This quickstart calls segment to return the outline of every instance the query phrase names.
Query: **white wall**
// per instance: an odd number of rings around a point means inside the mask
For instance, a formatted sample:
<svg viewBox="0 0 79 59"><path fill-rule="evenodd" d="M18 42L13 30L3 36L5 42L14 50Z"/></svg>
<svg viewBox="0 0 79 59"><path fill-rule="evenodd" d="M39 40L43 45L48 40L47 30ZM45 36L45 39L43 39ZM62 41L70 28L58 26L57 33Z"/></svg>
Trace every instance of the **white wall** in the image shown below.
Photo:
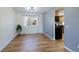
<svg viewBox="0 0 79 59"><path fill-rule="evenodd" d="M35 33L43 33L43 18L42 14L34 13L29 13L26 15L38 16L39 17L38 20L38 25L36 27L35 31L33 32L29 29L26 27L25 28L25 23L24 16L25 18L24 14L20 13L18 13L17 16L17 24L21 24L23 29L22 34ZM34 26L30 27L33 28L34 28ZM26 31L29 30L31 31Z"/></svg>
<svg viewBox="0 0 79 59"><path fill-rule="evenodd" d="M79 43L79 7L65 7L64 10L64 15L65 13L64 17L65 15L64 19L65 17L64 23L65 21L64 32L65 32L64 37L64 44L70 51L79 52L79 47L78 49Z"/></svg>
<svg viewBox="0 0 79 59"><path fill-rule="evenodd" d="M11 9L13 8L5 7L0 7L0 51L13 39L16 35L16 21L15 23L16 17L16 13Z"/></svg>
<svg viewBox="0 0 79 59"><path fill-rule="evenodd" d="M51 38L53 40L55 40L55 18L54 20L55 16L53 15L54 13L55 8L51 8L51 9L47 11L44 15L43 25L44 23L43 28L43 30L44 34L45 34Z"/></svg>

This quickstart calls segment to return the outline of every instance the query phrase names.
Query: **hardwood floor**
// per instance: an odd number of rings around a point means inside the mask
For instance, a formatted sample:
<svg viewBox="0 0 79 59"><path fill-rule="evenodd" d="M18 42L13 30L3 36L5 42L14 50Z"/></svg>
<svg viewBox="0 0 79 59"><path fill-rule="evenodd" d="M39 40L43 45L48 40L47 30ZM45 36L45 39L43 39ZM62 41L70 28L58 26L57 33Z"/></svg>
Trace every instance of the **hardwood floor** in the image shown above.
<svg viewBox="0 0 79 59"><path fill-rule="evenodd" d="M70 52L65 48L64 48L64 52Z"/></svg>
<svg viewBox="0 0 79 59"><path fill-rule="evenodd" d="M64 40L52 40L48 38L48 37L43 34L27 34L29 35L24 35L18 36L12 41L11 42L8 46L3 49L2 52L64 52Z"/></svg>

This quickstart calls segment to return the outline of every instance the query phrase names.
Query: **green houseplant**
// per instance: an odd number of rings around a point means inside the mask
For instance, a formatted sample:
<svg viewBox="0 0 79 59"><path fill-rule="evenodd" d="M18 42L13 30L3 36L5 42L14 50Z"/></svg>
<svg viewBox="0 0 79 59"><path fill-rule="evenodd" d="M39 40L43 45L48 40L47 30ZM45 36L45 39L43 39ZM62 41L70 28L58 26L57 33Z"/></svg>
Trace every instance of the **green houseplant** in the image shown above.
<svg viewBox="0 0 79 59"><path fill-rule="evenodd" d="M19 24L18 26L17 24L16 30L18 33L19 36L22 30L22 26Z"/></svg>

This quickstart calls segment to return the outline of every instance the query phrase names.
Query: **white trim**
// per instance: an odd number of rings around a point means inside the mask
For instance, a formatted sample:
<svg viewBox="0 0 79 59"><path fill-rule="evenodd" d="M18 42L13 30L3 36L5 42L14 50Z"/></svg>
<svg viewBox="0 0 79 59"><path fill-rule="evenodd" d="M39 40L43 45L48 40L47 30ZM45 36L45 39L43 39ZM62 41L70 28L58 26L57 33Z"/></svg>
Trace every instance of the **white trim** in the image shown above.
<svg viewBox="0 0 79 59"><path fill-rule="evenodd" d="M52 40L55 40L55 38L53 38L47 34L43 33L45 35Z"/></svg>
<svg viewBox="0 0 79 59"><path fill-rule="evenodd" d="M40 32L34 33L36 32L32 33L29 32L25 33L20 33L23 34L33 34L42 33L44 32Z"/></svg>
<svg viewBox="0 0 79 59"><path fill-rule="evenodd" d="M33 34L42 34L40 33L28 33L26 34L25 32L24 35ZM21 33L22 34L23 36L23 33Z"/></svg>
<svg viewBox="0 0 79 59"><path fill-rule="evenodd" d="M17 34L9 41L1 48L0 49L1 52L12 40L17 36Z"/></svg>
<svg viewBox="0 0 79 59"><path fill-rule="evenodd" d="M66 46L63 47L66 48L68 51L73 52L75 52Z"/></svg>

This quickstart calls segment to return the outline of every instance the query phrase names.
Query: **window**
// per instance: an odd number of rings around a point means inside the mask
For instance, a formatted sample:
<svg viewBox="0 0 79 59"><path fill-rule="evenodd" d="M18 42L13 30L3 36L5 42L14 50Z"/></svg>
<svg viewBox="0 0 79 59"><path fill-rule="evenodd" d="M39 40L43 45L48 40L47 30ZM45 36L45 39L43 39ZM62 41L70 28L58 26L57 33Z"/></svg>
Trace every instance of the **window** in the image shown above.
<svg viewBox="0 0 79 59"><path fill-rule="evenodd" d="M36 16L25 16L25 26L27 26L31 25L29 26L33 25L37 25L38 19L38 17Z"/></svg>

